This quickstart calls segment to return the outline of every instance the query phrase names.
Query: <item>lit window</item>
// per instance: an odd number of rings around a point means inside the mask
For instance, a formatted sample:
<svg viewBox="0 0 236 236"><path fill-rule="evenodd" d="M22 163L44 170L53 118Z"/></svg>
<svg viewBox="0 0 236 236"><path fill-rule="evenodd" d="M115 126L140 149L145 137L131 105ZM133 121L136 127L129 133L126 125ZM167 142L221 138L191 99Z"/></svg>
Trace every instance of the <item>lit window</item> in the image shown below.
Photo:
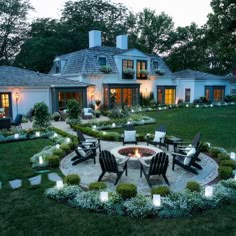
<svg viewBox="0 0 236 236"><path fill-rule="evenodd" d="M190 102L190 98L191 90L190 88L186 88L185 91L185 102Z"/></svg>

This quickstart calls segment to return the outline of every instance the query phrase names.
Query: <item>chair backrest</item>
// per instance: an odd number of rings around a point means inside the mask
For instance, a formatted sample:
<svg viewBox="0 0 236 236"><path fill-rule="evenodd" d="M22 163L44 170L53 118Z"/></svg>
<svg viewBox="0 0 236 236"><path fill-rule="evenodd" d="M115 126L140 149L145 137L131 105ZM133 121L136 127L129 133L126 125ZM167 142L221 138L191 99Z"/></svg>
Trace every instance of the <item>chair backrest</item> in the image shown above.
<svg viewBox="0 0 236 236"><path fill-rule="evenodd" d="M80 130L77 130L77 137L79 142L82 142L86 141L86 140L83 134Z"/></svg>
<svg viewBox="0 0 236 236"><path fill-rule="evenodd" d="M20 125L21 124L23 115L21 114L17 114L14 121L16 125Z"/></svg>
<svg viewBox="0 0 236 236"><path fill-rule="evenodd" d="M110 172L117 173L118 171L118 167L116 161L116 160L113 154L112 154L108 151L107 150L103 150L99 155L99 159L100 165L102 169L103 172Z"/></svg>
<svg viewBox="0 0 236 236"><path fill-rule="evenodd" d="M188 166L192 166L190 165L194 164L198 157L201 151L202 144L199 144L197 148L196 147L196 152L195 153L192 157L188 165Z"/></svg>
<svg viewBox="0 0 236 236"><path fill-rule="evenodd" d="M198 133L197 133L193 139L191 145L192 143L192 147L198 148L199 144L200 144L200 140L201 136L200 132Z"/></svg>
<svg viewBox="0 0 236 236"><path fill-rule="evenodd" d="M149 171L149 175L157 175L164 174L166 173L169 161L169 159L168 155L164 152L159 152L161 153L157 153L151 160Z"/></svg>
<svg viewBox="0 0 236 236"><path fill-rule="evenodd" d="M156 131L163 132L165 132L166 134L167 129L165 125L160 125L157 129L156 127Z"/></svg>
<svg viewBox="0 0 236 236"><path fill-rule="evenodd" d="M124 130L131 131L135 130L134 125L132 124L128 124L124 126Z"/></svg>

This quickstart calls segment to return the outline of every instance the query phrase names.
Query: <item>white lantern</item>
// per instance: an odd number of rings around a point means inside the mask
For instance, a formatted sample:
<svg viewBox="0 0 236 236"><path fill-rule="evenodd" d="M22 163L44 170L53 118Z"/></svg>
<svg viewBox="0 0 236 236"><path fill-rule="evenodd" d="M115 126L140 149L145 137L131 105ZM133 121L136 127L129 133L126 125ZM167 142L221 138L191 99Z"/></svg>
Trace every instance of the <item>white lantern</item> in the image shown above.
<svg viewBox="0 0 236 236"><path fill-rule="evenodd" d="M212 145L208 142L206 143L208 147L209 149L211 146Z"/></svg>
<svg viewBox="0 0 236 236"><path fill-rule="evenodd" d="M60 144L56 144L56 148L59 149L60 148Z"/></svg>
<svg viewBox="0 0 236 236"><path fill-rule="evenodd" d="M17 139L19 138L19 134L17 132L15 135L14 133L14 138Z"/></svg>
<svg viewBox="0 0 236 236"><path fill-rule="evenodd" d="M132 114L134 111L132 108L131 110Z"/></svg>
<svg viewBox="0 0 236 236"><path fill-rule="evenodd" d="M129 121L127 122L128 126L131 122Z"/></svg>
<svg viewBox="0 0 236 236"><path fill-rule="evenodd" d="M71 139L70 138L66 138L66 142L69 143L71 142Z"/></svg>
<svg viewBox="0 0 236 236"><path fill-rule="evenodd" d="M92 128L95 129L96 129L96 125L93 125Z"/></svg>
<svg viewBox="0 0 236 236"><path fill-rule="evenodd" d="M213 195L213 186L206 186L205 189L205 197L212 197Z"/></svg>
<svg viewBox="0 0 236 236"><path fill-rule="evenodd" d="M102 191L101 193L100 191L100 201L103 202L107 202L109 198L108 196L108 192L106 192Z"/></svg>
<svg viewBox="0 0 236 236"><path fill-rule="evenodd" d="M56 133L54 133L53 137L58 137L58 134Z"/></svg>
<svg viewBox="0 0 236 236"><path fill-rule="evenodd" d="M40 165L43 164L43 157L41 156L39 156L39 163Z"/></svg>
<svg viewBox="0 0 236 236"><path fill-rule="evenodd" d="M103 135L106 135L106 132L104 130Z"/></svg>
<svg viewBox="0 0 236 236"><path fill-rule="evenodd" d="M40 137L40 132L38 131L35 133L36 137Z"/></svg>
<svg viewBox="0 0 236 236"><path fill-rule="evenodd" d="M236 160L236 154L233 152L230 153L230 157L232 160Z"/></svg>
<svg viewBox="0 0 236 236"><path fill-rule="evenodd" d="M153 197L153 205L157 207L160 207L161 205L161 196L158 194L154 194Z"/></svg>
<svg viewBox="0 0 236 236"><path fill-rule="evenodd" d="M112 123L112 126L113 128L117 126L116 125L115 123Z"/></svg>
<svg viewBox="0 0 236 236"><path fill-rule="evenodd" d="M210 104L210 107L213 107L213 104Z"/></svg>
<svg viewBox="0 0 236 236"><path fill-rule="evenodd" d="M64 184L63 185L63 181L59 180L57 182L56 180L56 185L57 189L59 189L63 188Z"/></svg>
<svg viewBox="0 0 236 236"><path fill-rule="evenodd" d="M187 109L189 106L187 103L186 105Z"/></svg>

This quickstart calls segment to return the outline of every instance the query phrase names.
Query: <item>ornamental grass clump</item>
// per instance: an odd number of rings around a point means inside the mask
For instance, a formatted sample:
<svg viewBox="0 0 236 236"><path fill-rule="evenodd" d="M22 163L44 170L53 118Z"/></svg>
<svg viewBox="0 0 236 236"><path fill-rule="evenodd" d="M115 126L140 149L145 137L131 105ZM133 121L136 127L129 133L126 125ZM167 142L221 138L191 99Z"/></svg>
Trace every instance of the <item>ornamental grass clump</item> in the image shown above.
<svg viewBox="0 0 236 236"><path fill-rule="evenodd" d="M137 189L136 185L128 183L120 183L122 184L118 184L116 188L116 192L121 195L121 196L124 200L127 199L134 197L137 195Z"/></svg>
<svg viewBox="0 0 236 236"><path fill-rule="evenodd" d="M67 175L64 179L64 182L69 185L79 185L81 180L79 175L75 174L71 174Z"/></svg>
<svg viewBox="0 0 236 236"><path fill-rule="evenodd" d="M103 182L92 182L94 183L90 183L89 185L89 189L90 191L97 190L95 191L104 190L107 188L107 184Z"/></svg>

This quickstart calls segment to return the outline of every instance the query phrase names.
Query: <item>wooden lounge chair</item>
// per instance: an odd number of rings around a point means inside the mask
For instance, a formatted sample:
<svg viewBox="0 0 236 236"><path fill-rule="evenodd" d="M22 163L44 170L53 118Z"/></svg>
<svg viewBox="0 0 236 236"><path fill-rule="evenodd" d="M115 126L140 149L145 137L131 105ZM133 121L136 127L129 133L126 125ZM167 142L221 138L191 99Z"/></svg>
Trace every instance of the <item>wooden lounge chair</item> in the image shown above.
<svg viewBox="0 0 236 236"><path fill-rule="evenodd" d="M126 177L127 175L127 160L128 162L129 158L124 158L124 159L122 162L118 163L117 164L115 156L108 151L107 150L103 150L100 154L99 156L99 160L102 171L101 175L99 176L98 181L101 181L106 172L111 173L116 173L117 175L114 185L116 185L121 177L124 171L126 172Z"/></svg>
<svg viewBox="0 0 236 236"><path fill-rule="evenodd" d="M146 136L147 141L147 145L151 144L155 146L159 145L159 149L162 146L166 146L165 142L166 130L167 130L165 125L161 125L157 128L156 128L154 136L152 134L151 136L149 135Z"/></svg>
<svg viewBox="0 0 236 236"><path fill-rule="evenodd" d="M195 162L198 161L198 157L200 153L201 149L201 145L202 144L198 145L197 149L193 148L186 154L178 153L172 153L173 157L172 171L173 170L174 170L175 165L177 165L188 171L189 171L197 175L198 175L197 169L201 170L203 168L198 164ZM194 149L196 150L193 150Z"/></svg>
<svg viewBox="0 0 236 236"><path fill-rule="evenodd" d="M72 165L76 165L85 161L90 160L88 159L92 159L94 160L94 164L96 164L96 151L97 147L88 148L84 148L79 146L75 150L76 156L71 159L72 163Z"/></svg>
<svg viewBox="0 0 236 236"><path fill-rule="evenodd" d="M100 139L98 138L99 139L91 138L85 138L85 137L81 131L79 130L77 130L77 138L80 146L83 146L85 148L91 147L95 147L96 146L99 150L99 152L101 152L101 148Z"/></svg>
<svg viewBox="0 0 236 236"><path fill-rule="evenodd" d="M140 172L140 177L142 177L142 173L144 173L144 175L151 189L152 185L150 179L151 176L156 175L162 175L166 183L169 185L169 182L166 176L166 172L168 167L169 162L169 158L167 154L164 152L159 152L161 153L157 153L151 160L150 164L147 164L144 160L140 159L139 160L141 165Z"/></svg>
<svg viewBox="0 0 236 236"><path fill-rule="evenodd" d="M129 124L125 126L124 129L124 133L120 136L122 137L123 145L128 144L137 144L137 138L136 131L133 125L131 124Z"/></svg>

